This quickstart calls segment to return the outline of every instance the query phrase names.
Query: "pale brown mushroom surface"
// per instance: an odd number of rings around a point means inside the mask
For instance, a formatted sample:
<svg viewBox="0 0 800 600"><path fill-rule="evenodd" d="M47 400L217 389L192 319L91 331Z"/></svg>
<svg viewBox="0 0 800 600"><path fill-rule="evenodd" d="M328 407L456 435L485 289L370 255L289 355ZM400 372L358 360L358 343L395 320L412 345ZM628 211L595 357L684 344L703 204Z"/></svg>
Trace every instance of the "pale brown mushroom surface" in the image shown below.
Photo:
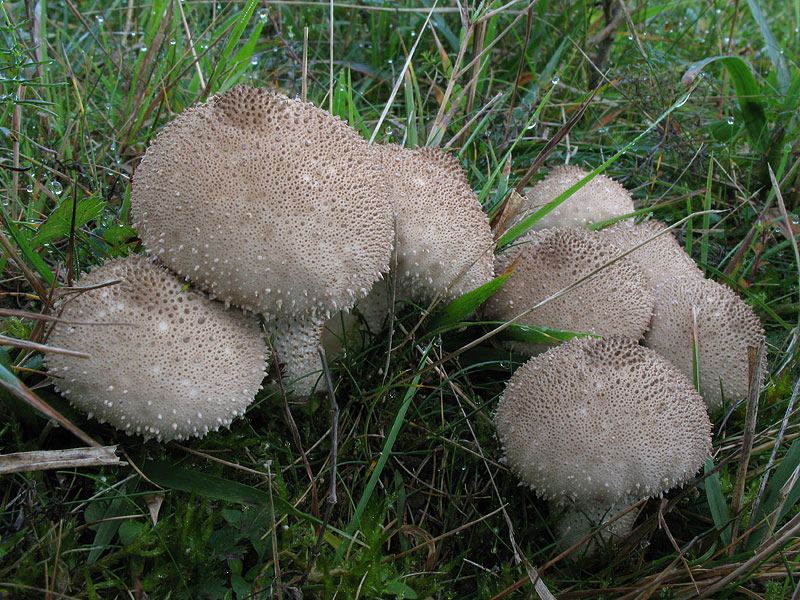
<svg viewBox="0 0 800 600"><path fill-rule="evenodd" d="M81 278L78 285L88 287L116 280L121 282L84 292L64 302L61 317L67 321L91 322L95 324L56 323L49 337L48 344L90 354L90 359L51 353L45 354L45 365L57 388L75 406L98 419L126 432L166 440L200 436L227 425L251 403L264 378L267 358L264 340L256 317L209 300L202 294L185 289L185 284L170 272L141 255L109 262Z"/></svg>
<svg viewBox="0 0 800 600"><path fill-rule="evenodd" d="M397 267L395 275L398 297L426 303L438 295L445 299L453 299L489 281L493 275L492 260L494 244L488 218L471 188L462 167L454 156L437 148L408 149L397 145L375 146L380 153L385 176L391 191L396 218L397 236Z"/></svg>
<svg viewBox="0 0 800 600"><path fill-rule="evenodd" d="M504 321L511 319L607 264L592 280L560 297L545 303L515 322L523 325L602 335L618 334L638 340L643 336L652 315L653 296L645 283L641 267L627 257L609 264L621 251L597 232L576 228L561 227L531 232L519 240L517 245L505 254L496 257L495 266L497 272L502 272L516 263L513 271L502 288L487 301L484 313L488 318ZM510 346L521 352L535 353L547 348L522 342L510 342Z"/></svg>
<svg viewBox="0 0 800 600"><path fill-rule="evenodd" d="M712 413L723 407L723 393L728 402L734 402L746 396L749 388L750 373L748 347L757 349L764 339L764 331L757 315L735 292L725 285L712 280L695 277L678 276L665 281L655 289L655 307L652 322L643 342L671 362L689 378L693 377L695 329L697 336L697 357L700 392ZM764 380L763 370L758 379Z"/></svg>
<svg viewBox="0 0 800 600"><path fill-rule="evenodd" d="M271 318L305 316L325 318L364 297L381 273L388 270L393 238L392 209L378 159L369 145L347 124L315 106L260 88L239 86L183 112L156 137L134 175L131 205L135 224L147 250L165 265L226 303L233 303Z"/></svg>

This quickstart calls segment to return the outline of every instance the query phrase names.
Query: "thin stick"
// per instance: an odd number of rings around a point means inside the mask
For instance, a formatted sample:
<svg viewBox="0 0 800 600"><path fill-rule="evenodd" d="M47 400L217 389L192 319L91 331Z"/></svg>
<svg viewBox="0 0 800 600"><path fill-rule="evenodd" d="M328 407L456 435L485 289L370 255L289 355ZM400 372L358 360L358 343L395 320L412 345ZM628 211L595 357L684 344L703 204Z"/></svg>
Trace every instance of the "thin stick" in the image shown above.
<svg viewBox="0 0 800 600"><path fill-rule="evenodd" d="M191 32L187 21L185 15L182 2L177 2L181 18L181 20L189 42L189 49L193 59L194 65L196 69L201 89L205 90L206 85L199 62L198 56L195 49L195 44L192 38Z"/></svg>
<svg viewBox="0 0 800 600"><path fill-rule="evenodd" d="M66 469L93 466L120 465L120 461L116 454L117 445L83 448L74 448L62 450L21 452L4 455L0 455L0 474L55 469Z"/></svg>
<svg viewBox="0 0 800 600"><path fill-rule="evenodd" d="M419 31L415 41L398 76L388 100L375 127L369 140L370 145L373 143L393 103L395 97L403 80L415 53L417 47L429 22L435 8L439 0L434 0L433 6L429 10L425 21Z"/></svg>
<svg viewBox="0 0 800 600"><path fill-rule="evenodd" d="M765 343L763 339L758 348L748 348L748 353L751 360L750 368L751 368L745 421L740 458L736 474L736 478L733 496L731 503L731 513L734 519L731 532L731 540L738 538L740 523L743 516L741 513L747 476L747 471L752 450L756 425L758 409L758 401L761 385L762 366L765 352ZM736 548L732 543L729 551L732 556Z"/></svg>
<svg viewBox="0 0 800 600"><path fill-rule="evenodd" d="M330 460L331 464L330 485L326 509L317 540L303 575L298 585L300 588L306 581L316 560L320 553L320 549L331 517L333 508L337 502L336 484L337 480L337 458L339 408L336 399L332 380L323 348L319 346L318 350L324 373L329 392L331 423L331 443Z"/></svg>
<svg viewBox="0 0 800 600"><path fill-rule="evenodd" d="M330 0L329 7L330 5L330 22L329 45L329 112L333 114L334 78L333 70L334 68L334 5L333 0Z"/></svg>
<svg viewBox="0 0 800 600"><path fill-rule="evenodd" d="M4 335L0 335L0 346L11 346L29 349L43 352L47 352L88 359L91 358L89 354L82 352L45 345L25 340L8 337Z"/></svg>
<svg viewBox="0 0 800 600"><path fill-rule="evenodd" d="M762 474L762 478L755 499L752 504L750 512L751 515L757 515L766 487L769 477L767 476L775 462L779 448L783 442L786 428L794 409L794 405L800 391L800 380L798 380L795 385L791 395L789 404L774 443L771 454ZM741 544L745 545L749 535L747 532L743 537Z"/></svg>
<svg viewBox="0 0 800 600"><path fill-rule="evenodd" d="M308 74L308 49L309 27L305 25L303 36L302 74L301 85L301 100L305 103L307 100L307 90L308 84L307 80Z"/></svg>

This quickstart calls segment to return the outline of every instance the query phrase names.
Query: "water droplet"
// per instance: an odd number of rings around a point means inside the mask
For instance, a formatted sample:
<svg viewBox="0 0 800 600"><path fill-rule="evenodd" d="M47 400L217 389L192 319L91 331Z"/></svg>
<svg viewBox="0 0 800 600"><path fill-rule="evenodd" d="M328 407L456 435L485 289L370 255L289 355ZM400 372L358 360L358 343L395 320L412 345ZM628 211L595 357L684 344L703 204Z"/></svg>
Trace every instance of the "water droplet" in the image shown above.
<svg viewBox="0 0 800 600"><path fill-rule="evenodd" d="M387 136L391 136L393 132L392 128L390 127L386 127L385 132L385 133Z"/></svg>
<svg viewBox="0 0 800 600"><path fill-rule="evenodd" d="M34 189L34 187L32 184L28 184L25 189L27 193L33 193Z"/></svg>
<svg viewBox="0 0 800 600"><path fill-rule="evenodd" d="M57 181L53 181L50 185L51 189L52 190L54 194L59 195L63 192L63 188L61 183Z"/></svg>
<svg viewBox="0 0 800 600"><path fill-rule="evenodd" d="M250 64L253 66L257 66L258 64L258 58L254 57L252 59L251 57Z"/></svg>
<svg viewBox="0 0 800 600"><path fill-rule="evenodd" d="M97 22L101 24L104 23L104 17L101 15L96 15L95 18Z"/></svg>
<svg viewBox="0 0 800 600"><path fill-rule="evenodd" d="M557 85L560 81L560 77L557 75L556 74L551 80L552 85Z"/></svg>
<svg viewBox="0 0 800 600"><path fill-rule="evenodd" d="M500 367L503 369L509 369L511 365L510 361L501 361L500 363Z"/></svg>
<svg viewBox="0 0 800 600"><path fill-rule="evenodd" d="M265 22L268 20L269 16L269 9L267 8L263 8L258 11L257 16L258 14L258 18L261 22Z"/></svg>
<svg viewBox="0 0 800 600"><path fill-rule="evenodd" d="M171 38L169 41L169 43L171 46L175 46L177 42L176 42L175 38Z"/></svg>
<svg viewBox="0 0 800 600"><path fill-rule="evenodd" d="M537 126L538 124L539 123L535 121L527 125L526 129L531 130L535 129Z"/></svg>
<svg viewBox="0 0 800 600"><path fill-rule="evenodd" d="M140 48L140 52L145 52L147 51L147 47L144 45L143 44Z"/></svg>
<svg viewBox="0 0 800 600"><path fill-rule="evenodd" d="M732 117L732 115L727 118L727 124L729 125L733 125L735 120L733 115Z"/></svg>

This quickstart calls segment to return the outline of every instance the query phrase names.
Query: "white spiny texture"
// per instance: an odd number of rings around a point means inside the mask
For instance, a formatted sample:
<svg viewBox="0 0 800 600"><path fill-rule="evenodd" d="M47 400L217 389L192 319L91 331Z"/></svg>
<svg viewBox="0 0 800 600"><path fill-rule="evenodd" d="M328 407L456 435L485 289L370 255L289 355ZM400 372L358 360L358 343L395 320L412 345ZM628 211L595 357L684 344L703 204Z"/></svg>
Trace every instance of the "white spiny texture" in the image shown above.
<svg viewBox="0 0 800 600"><path fill-rule="evenodd" d="M376 153L349 125L315 106L259 88L239 86L183 112L162 131L148 149L134 176L131 204L135 224L147 250L167 266L219 299L274 318L305 316L325 318L364 297L382 272L388 271L393 235L392 207Z"/></svg>
<svg viewBox="0 0 800 600"><path fill-rule="evenodd" d="M267 362L265 343L256 317L209 300L202 294L184 288L185 284L173 274L145 257L134 255L109 262L81 278L78 285L88 287L117 279L121 282L83 292L61 303L63 320L99 323L86 325L56 323L49 337L48 344L90 354L90 360L50 352L45 357L45 365L57 388L77 408L124 431L162 440L182 439L198 436L227 425L251 403L264 378Z"/></svg>
<svg viewBox="0 0 800 600"><path fill-rule="evenodd" d="M699 390L712 413L723 407L722 389L729 402L743 398L748 394L749 376L748 346L757 349L764 339L764 332L759 319L752 309L735 292L725 285L712 280L693 277L677 276L666 281L655 288L655 307L652 321L644 343L671 362L689 378L693 378L693 350L694 330L696 322L699 381ZM766 374L762 371L760 379Z"/></svg>
<svg viewBox="0 0 800 600"><path fill-rule="evenodd" d="M671 232L664 232L658 237L645 244L627 256L642 267L644 275L650 289L654 289L657 285L672 277L680 275L691 277L703 278L703 274L697 265L678 243ZM628 250L666 229L666 224L656 220L648 220L636 225L626 221L617 223L601 231L602 235L606 237L622 251Z"/></svg>

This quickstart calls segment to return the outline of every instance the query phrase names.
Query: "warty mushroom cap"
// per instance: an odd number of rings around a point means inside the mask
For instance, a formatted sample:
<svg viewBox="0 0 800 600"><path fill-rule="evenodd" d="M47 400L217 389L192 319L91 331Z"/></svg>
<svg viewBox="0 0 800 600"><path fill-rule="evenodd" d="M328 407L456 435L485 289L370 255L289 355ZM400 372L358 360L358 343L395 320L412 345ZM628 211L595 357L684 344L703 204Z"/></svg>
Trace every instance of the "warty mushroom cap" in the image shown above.
<svg viewBox="0 0 800 600"><path fill-rule="evenodd" d="M554 227L584 227L590 224L632 213L635 209L631 195L622 185L604 174L599 174L576 192L534 224L531 229L538 230ZM560 165L553 168L545 178L532 187L526 190L526 200L517 212L516 222L520 221L553 200L560 194L587 176L590 172L573 165Z"/></svg>
<svg viewBox="0 0 800 600"><path fill-rule="evenodd" d="M398 297L427 302L440 294L445 299L453 299L491 280L493 275L492 260L494 244L488 218L471 188L462 167L454 156L437 148L406 149L398 145L375 146L380 153L384 172L391 190L396 217L397 237L397 260L396 281Z"/></svg>
<svg viewBox="0 0 800 600"><path fill-rule="evenodd" d="M251 403L264 378L268 358L257 318L235 309L226 310L222 304L208 300L204 295L190 290L172 273L142 256L133 255L111 261L81 277L79 285L88 287L119 279L119 283L88 290L63 303L63 320L102 323L85 325L56 323L48 339L49 344L91 354L89 359L53 353L45 355L44 363L57 388L73 405L99 420L129 433L162 440L182 439L198 436L227 425Z"/></svg>
<svg viewBox="0 0 800 600"><path fill-rule="evenodd" d="M764 332L757 314L735 292L725 285L712 280L693 277L678 276L665 281L655 289L655 306L650 328L643 343L666 358L689 378L693 378L693 332L696 312L698 352L699 390L712 413L723 407L721 386L727 399L738 399L748 395L749 371L748 347L758 348L764 339ZM762 370L761 379L766 374Z"/></svg>
<svg viewBox="0 0 800 600"><path fill-rule="evenodd" d="M578 228L561 227L532 232L520 239L518 245L507 253L496 257L496 271L502 272L517 260L516 266L502 288L486 301L484 313L488 318L507 321L599 268L622 252L597 232ZM618 334L638 340L643 336L651 317L653 303L652 294L645 284L641 268L627 256L600 270L595 278L566 294L545 304L515 322L524 325L603 335ZM523 353L535 353L547 348L539 344L510 342L511 347Z"/></svg>
<svg viewBox="0 0 800 600"><path fill-rule="evenodd" d="M703 278L703 273L694 261L678 243L671 232L666 232L639 248L628 256L642 267L646 279L651 290L669 278L680 275ZM622 221L602 230L601 235L605 236L623 251L628 250L663 231L667 227L662 221L648 220L638 224Z"/></svg>
<svg viewBox="0 0 800 600"><path fill-rule="evenodd" d="M498 406L495 422L509 468L540 496L551 501L570 498L578 504L604 503L608 505L656 495L691 479L709 455L711 447L711 425L703 400L683 374L653 351L625 337L576 338L531 359L516 371L509 381Z"/></svg>
<svg viewBox="0 0 800 600"><path fill-rule="evenodd" d="M156 137L135 173L131 201L134 223L147 250L170 268L219 299L265 315L268 319L306 315L326 317L365 296L380 273L388 270L393 238L392 209L378 159L373 150L347 123L312 105L259 88L238 86L182 113Z"/></svg>

